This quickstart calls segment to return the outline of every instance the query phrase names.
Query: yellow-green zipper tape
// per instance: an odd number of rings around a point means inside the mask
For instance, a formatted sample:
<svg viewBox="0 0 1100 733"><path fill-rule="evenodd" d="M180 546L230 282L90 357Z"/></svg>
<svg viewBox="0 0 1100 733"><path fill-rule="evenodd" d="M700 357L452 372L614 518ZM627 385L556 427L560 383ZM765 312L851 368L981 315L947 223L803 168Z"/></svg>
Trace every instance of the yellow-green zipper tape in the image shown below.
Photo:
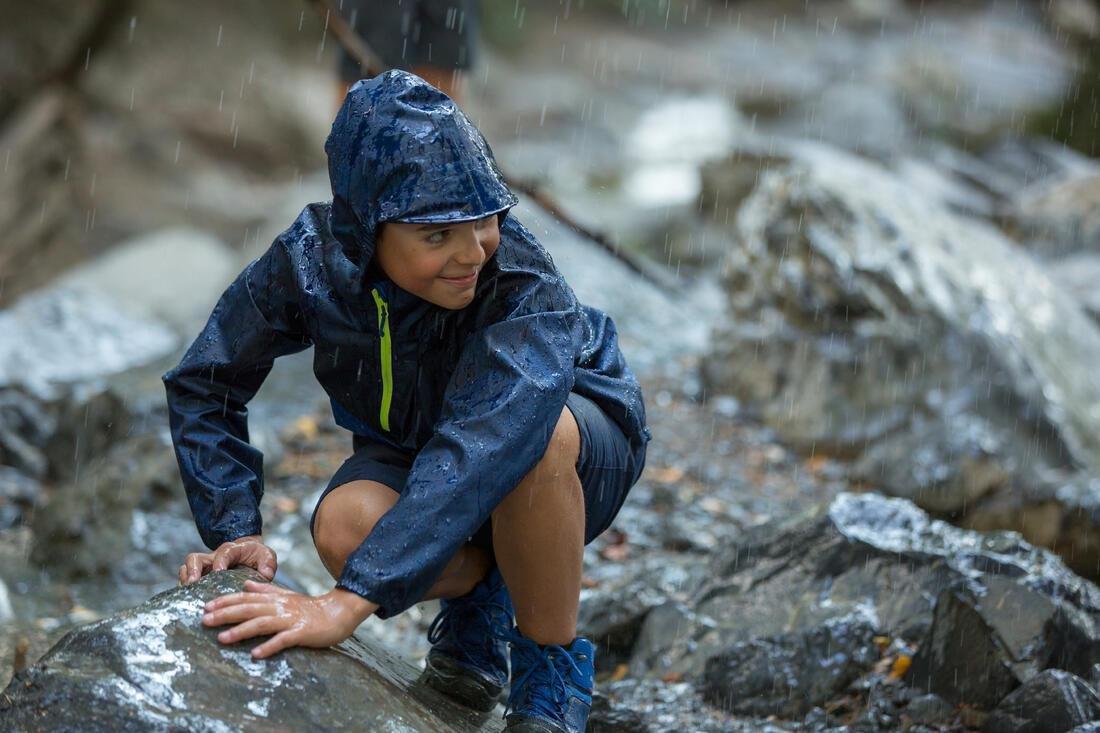
<svg viewBox="0 0 1100 733"><path fill-rule="evenodd" d="M380 411L380 423L383 430L390 431L389 414L392 401L393 385L391 332L389 323L388 306L376 288L371 290L378 310L379 328L381 334L380 351L380 359L382 374L383 390Z"/></svg>

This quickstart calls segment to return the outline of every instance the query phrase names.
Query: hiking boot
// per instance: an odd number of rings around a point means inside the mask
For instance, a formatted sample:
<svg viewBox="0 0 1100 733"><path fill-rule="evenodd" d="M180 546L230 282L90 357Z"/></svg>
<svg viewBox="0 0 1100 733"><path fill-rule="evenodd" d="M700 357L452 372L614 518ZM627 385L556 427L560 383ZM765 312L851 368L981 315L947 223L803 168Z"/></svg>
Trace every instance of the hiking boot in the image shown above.
<svg viewBox="0 0 1100 733"><path fill-rule="evenodd" d="M521 635L515 628L509 639L511 649L512 681L505 716L507 722L505 731L509 733L584 733L592 702L595 648L588 639L579 636L567 647L556 645L541 646Z"/></svg>
<svg viewBox="0 0 1100 733"><path fill-rule="evenodd" d="M468 593L457 598L440 600L441 610L428 629L428 640L432 645L421 680L425 684L466 706L484 712L493 709L508 679L508 661L506 639L512 629L513 609L509 594L498 569L495 565L485 577Z"/></svg>

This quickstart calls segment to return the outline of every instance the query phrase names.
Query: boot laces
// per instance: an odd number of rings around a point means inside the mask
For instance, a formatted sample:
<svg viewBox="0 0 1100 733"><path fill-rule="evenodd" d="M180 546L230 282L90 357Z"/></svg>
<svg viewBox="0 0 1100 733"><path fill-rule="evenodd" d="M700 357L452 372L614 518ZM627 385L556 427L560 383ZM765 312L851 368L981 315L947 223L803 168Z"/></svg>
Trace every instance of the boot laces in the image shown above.
<svg viewBox="0 0 1100 733"><path fill-rule="evenodd" d="M468 658L472 658L469 639L463 640L460 635L462 629L469 628L471 624L479 624L491 630L491 636L483 640L483 646L488 647L498 638L502 638L500 632L494 629L494 618L510 615L509 609L502 604L470 601L450 600L429 626L427 637L430 644L434 645L446 638L454 648L462 651Z"/></svg>
<svg viewBox="0 0 1100 733"><path fill-rule="evenodd" d="M505 712L506 716L522 707L524 713L531 713L559 722L563 720L565 706L569 699L569 681L583 685L584 674L568 651L562 645L547 645L540 649L537 644L513 631L508 640L520 650L527 668L519 678L513 681ZM544 696L540 691L548 691L550 696Z"/></svg>

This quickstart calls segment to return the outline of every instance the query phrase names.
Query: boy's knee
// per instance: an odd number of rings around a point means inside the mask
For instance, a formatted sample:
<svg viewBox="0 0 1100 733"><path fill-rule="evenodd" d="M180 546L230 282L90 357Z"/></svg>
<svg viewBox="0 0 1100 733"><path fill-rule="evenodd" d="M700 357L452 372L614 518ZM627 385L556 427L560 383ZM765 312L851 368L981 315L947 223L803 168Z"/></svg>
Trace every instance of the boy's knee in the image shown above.
<svg viewBox="0 0 1100 733"><path fill-rule="evenodd" d="M579 454L580 444L579 428L571 410L564 405L546 450L540 463L551 462L556 465L567 465L574 468Z"/></svg>
<svg viewBox="0 0 1100 733"><path fill-rule="evenodd" d="M313 531L315 546L324 565L334 577L338 577L348 556L361 544L381 517L392 505L396 498L396 492L370 481L353 481L336 488L326 496L318 508L314 521ZM379 489L394 495L392 499Z"/></svg>

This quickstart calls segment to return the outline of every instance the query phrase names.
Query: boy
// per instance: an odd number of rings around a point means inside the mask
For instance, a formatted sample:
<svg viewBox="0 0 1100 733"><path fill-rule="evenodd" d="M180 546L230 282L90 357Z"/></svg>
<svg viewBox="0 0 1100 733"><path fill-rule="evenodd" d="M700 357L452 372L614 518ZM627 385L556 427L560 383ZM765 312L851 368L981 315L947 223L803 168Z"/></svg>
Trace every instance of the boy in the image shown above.
<svg viewBox="0 0 1100 733"><path fill-rule="evenodd" d="M218 635L223 643L270 634L252 653L260 659L292 645L323 647L340 642L373 612L385 619L424 599L441 598L441 612L432 624L425 682L475 708L490 710L509 678L506 641L512 649L507 731L583 732L591 703L594 646L576 633L583 545L607 528L643 468L648 434L640 388L618 349L614 324L601 312L581 305L534 237L507 212L517 202L502 180L484 138L450 99L411 73L392 71L353 86L326 142L334 200L308 206L290 228L230 286L180 365L165 374L171 426L181 473L202 539L213 553L193 553L180 568L181 583L193 582L206 572L243 564L273 578L277 559L261 540L262 456L247 443L246 406L278 356L314 347L314 373L329 395L337 423L353 432L354 453L335 474L314 512L311 528L320 557L338 582L331 592L312 598L259 582L208 604L203 620L209 626L237 624Z"/></svg>

